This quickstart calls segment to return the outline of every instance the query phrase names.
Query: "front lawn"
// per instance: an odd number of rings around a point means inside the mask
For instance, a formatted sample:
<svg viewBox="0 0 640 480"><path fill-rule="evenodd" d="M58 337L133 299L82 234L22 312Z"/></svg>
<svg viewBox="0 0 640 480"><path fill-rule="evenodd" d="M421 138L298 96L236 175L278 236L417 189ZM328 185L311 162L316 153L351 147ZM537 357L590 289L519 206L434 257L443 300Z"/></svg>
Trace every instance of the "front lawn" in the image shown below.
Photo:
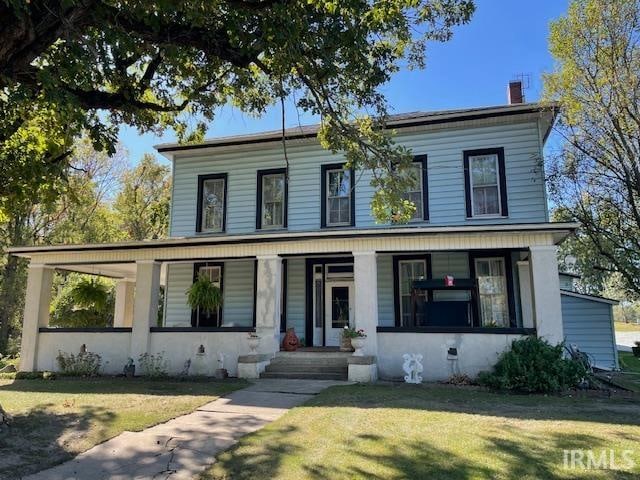
<svg viewBox="0 0 640 480"><path fill-rule="evenodd" d="M615 330L619 332L640 332L640 324L631 323L619 322L615 321L617 322L614 322Z"/></svg>
<svg viewBox="0 0 640 480"><path fill-rule="evenodd" d="M294 409L269 426L242 439L238 445L218 457L203 479L250 479L259 478L282 479L488 479L637 479L640 472L640 405L637 400L576 397L503 395L472 388L460 388L436 385L381 385L332 387L303 406ZM585 470L576 462L577 469L564 468L563 457L565 450L582 450L585 459L590 448L599 460L601 452L613 449L616 469ZM628 469L621 456L624 450L632 450L635 467Z"/></svg>
<svg viewBox="0 0 640 480"><path fill-rule="evenodd" d="M68 460L75 455L124 431L137 431L190 412L222 395L246 385L245 383L233 381L226 382L204 381L199 382L168 380L147 381L136 379L113 378L75 379L64 378L53 380L0 380L0 405L13 416L11 432L0 435L0 479L16 478Z"/></svg>

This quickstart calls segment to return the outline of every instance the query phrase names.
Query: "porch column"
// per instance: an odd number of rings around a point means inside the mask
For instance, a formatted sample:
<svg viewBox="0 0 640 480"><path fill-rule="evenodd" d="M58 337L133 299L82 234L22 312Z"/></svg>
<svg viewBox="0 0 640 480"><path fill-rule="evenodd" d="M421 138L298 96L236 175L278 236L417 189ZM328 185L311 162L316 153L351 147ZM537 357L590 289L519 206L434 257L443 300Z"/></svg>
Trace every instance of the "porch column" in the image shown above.
<svg viewBox="0 0 640 480"><path fill-rule="evenodd" d="M33 371L37 370L37 356L39 328L47 326L49 321L49 309L52 292L52 284L54 269L50 267L40 264L31 264L28 269L28 276L25 297L25 302L21 346L20 371Z"/></svg>
<svg viewBox="0 0 640 480"><path fill-rule="evenodd" d="M521 304L522 320L522 324L524 328L534 328L533 310L531 286L531 278L529 262L525 261L517 261L519 284L520 300Z"/></svg>
<svg viewBox="0 0 640 480"><path fill-rule="evenodd" d="M282 258L276 255L257 256L257 266L256 301L256 332L261 338L258 352L272 355L279 351L280 339L280 317L282 289Z"/></svg>
<svg viewBox="0 0 640 480"><path fill-rule="evenodd" d="M562 317L559 279L557 261L557 247L554 245L530 247L530 257L531 285L534 317L538 336L545 339L552 344L558 344L564 340Z"/></svg>
<svg viewBox="0 0 640 480"><path fill-rule="evenodd" d="M161 264L154 261L138 261L136 267L136 286L134 303L130 354L132 358L137 362L139 356L149 351L150 327L156 325L158 309Z"/></svg>
<svg viewBox="0 0 640 480"><path fill-rule="evenodd" d="M354 262L355 316L355 328L364 330L367 336L363 350L366 355L377 356L378 299L377 284L377 266L376 253L372 251L364 252L353 252Z"/></svg>
<svg viewBox="0 0 640 480"><path fill-rule="evenodd" d="M114 327L131 327L133 322L133 312L135 296L135 281L128 279L121 279L116 282L115 289Z"/></svg>

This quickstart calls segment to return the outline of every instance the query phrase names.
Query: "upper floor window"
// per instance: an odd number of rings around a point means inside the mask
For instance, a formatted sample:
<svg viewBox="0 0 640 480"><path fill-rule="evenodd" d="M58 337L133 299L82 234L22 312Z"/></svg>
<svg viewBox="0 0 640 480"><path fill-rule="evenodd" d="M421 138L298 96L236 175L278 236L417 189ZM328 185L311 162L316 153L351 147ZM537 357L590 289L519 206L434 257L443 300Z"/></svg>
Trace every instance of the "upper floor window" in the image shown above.
<svg viewBox="0 0 640 480"><path fill-rule="evenodd" d="M258 171L257 200L257 220L256 229L264 229L287 228L287 192L286 169L276 169L272 170Z"/></svg>
<svg viewBox="0 0 640 480"><path fill-rule="evenodd" d="M410 220L411 221L419 221L428 220L428 205L427 182L427 155L421 155L415 157L413 164L408 170L408 174L413 178L414 184L413 188L407 191L404 198L412 202L416 208Z"/></svg>
<svg viewBox="0 0 640 480"><path fill-rule="evenodd" d="M322 227L341 226L354 226L354 210L353 171L349 169L345 169L343 165L324 165L322 168L322 192L323 196L322 211Z"/></svg>
<svg viewBox="0 0 640 480"><path fill-rule="evenodd" d="M467 217L500 216L507 216L507 198L503 148L489 149L469 151L464 151L465 190Z"/></svg>
<svg viewBox="0 0 640 480"><path fill-rule="evenodd" d="M226 216L226 204L227 178L226 174L215 174L213 175L204 175L198 177L198 199L197 222L197 232L222 232L225 230Z"/></svg>

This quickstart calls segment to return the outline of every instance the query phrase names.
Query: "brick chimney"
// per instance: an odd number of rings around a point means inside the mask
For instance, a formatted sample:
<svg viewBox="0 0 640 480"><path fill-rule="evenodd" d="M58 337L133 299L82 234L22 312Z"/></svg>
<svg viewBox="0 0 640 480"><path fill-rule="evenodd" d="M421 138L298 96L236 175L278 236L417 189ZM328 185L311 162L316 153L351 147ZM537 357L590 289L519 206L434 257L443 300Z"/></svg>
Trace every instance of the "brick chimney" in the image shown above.
<svg viewBox="0 0 640 480"><path fill-rule="evenodd" d="M508 98L508 102L510 105L515 104L520 104L524 102L524 97L522 85L522 81L518 80L519 81L510 81L508 87L507 94Z"/></svg>

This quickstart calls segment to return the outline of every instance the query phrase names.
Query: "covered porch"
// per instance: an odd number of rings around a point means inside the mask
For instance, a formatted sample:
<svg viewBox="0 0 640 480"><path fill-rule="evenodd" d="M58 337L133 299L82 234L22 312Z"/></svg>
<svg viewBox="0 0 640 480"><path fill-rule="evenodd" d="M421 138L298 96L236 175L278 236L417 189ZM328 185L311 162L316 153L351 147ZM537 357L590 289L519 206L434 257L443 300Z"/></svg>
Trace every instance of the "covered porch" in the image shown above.
<svg viewBox="0 0 640 480"><path fill-rule="evenodd" d="M288 236L281 234L189 238L110 245L69 246L13 249L11 253L30 258L22 350L21 370L54 370L57 351L77 352L82 345L104 357L104 373L120 373L128 358L137 359L141 354L163 352L172 373L180 373L186 360L200 358L204 374L214 373L221 353L229 373L238 376L238 359L250 353L248 334L254 331L261 337L257 353L267 362L278 352L285 329L293 327L304 345L311 347L336 347L345 324L366 331L365 354L377 359L377 369L384 379L402 376L402 353L424 353L426 378L445 378L452 368L451 349L456 351L455 367L471 375L491 365L499 353L518 336L536 334L556 343L563 340L561 309L555 245L576 227L571 224L539 224L514 226L376 229L350 232L318 232ZM55 329L48 326L52 276L55 268L109 276L117 280L113 328ZM204 319L186 306L186 290L201 269L220 283L224 298L220 312ZM163 320L158 324L160 285L164 287Z"/></svg>

